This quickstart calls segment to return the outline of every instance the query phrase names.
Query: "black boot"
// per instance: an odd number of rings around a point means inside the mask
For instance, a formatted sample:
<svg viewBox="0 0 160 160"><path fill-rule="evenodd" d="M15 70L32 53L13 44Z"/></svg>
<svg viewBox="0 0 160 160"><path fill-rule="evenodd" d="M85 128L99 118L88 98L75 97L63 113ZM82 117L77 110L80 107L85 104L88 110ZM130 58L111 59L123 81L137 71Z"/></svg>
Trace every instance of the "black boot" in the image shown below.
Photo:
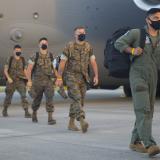
<svg viewBox="0 0 160 160"><path fill-rule="evenodd" d="M32 116L32 122L37 123L38 122L37 115L37 111L33 111Z"/></svg>
<svg viewBox="0 0 160 160"><path fill-rule="evenodd" d="M48 125L52 125L56 124L56 120L52 118L52 113L54 112L48 112Z"/></svg>
<svg viewBox="0 0 160 160"><path fill-rule="evenodd" d="M31 118L31 114L28 112L28 108L26 108L25 111L25 118Z"/></svg>
<svg viewBox="0 0 160 160"><path fill-rule="evenodd" d="M3 117L8 117L7 108L9 107L4 106L2 113Z"/></svg>

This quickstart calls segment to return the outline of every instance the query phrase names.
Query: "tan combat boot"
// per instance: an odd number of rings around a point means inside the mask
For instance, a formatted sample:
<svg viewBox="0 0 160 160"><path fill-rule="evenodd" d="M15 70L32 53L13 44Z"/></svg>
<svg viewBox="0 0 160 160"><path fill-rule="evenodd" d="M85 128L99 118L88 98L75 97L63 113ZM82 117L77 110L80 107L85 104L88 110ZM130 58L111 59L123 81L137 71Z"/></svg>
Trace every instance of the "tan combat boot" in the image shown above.
<svg viewBox="0 0 160 160"><path fill-rule="evenodd" d="M31 118L31 114L28 112L28 108L26 108L25 111L25 118Z"/></svg>
<svg viewBox="0 0 160 160"><path fill-rule="evenodd" d="M80 130L75 124L75 118L73 118L71 117L69 121L68 128L70 130L75 131L79 131Z"/></svg>
<svg viewBox="0 0 160 160"><path fill-rule="evenodd" d="M2 113L3 117L8 117L7 109L8 108L4 106Z"/></svg>
<svg viewBox="0 0 160 160"><path fill-rule="evenodd" d="M52 113L54 112L48 112L48 125L52 125L56 124L56 120L52 118Z"/></svg>
<svg viewBox="0 0 160 160"><path fill-rule="evenodd" d="M135 142L134 144L130 144L129 147L131 150L142 153L147 153L147 150L141 142Z"/></svg>
<svg viewBox="0 0 160 160"><path fill-rule="evenodd" d="M80 123L81 127L83 133L86 133L89 126L89 124L84 120L85 119L81 117L80 119Z"/></svg>
<svg viewBox="0 0 160 160"><path fill-rule="evenodd" d="M155 155L160 153L160 149L157 145L153 145L151 146L147 149L149 157L155 156Z"/></svg>
<svg viewBox="0 0 160 160"><path fill-rule="evenodd" d="M37 123L38 122L37 115L37 111L33 111L32 116L32 122Z"/></svg>

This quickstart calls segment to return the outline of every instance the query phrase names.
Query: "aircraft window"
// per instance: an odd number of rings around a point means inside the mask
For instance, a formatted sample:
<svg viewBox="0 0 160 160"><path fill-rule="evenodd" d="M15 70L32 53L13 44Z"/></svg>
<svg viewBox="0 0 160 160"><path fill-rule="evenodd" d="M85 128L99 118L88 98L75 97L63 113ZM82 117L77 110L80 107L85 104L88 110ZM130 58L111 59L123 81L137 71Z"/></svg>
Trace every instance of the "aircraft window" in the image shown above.
<svg viewBox="0 0 160 160"><path fill-rule="evenodd" d="M10 39L15 42L17 42L22 41L23 37L23 33L22 30L15 28L16 29L12 29L10 33Z"/></svg>
<svg viewBox="0 0 160 160"><path fill-rule="evenodd" d="M33 13L33 17L34 19L38 19L39 18L39 14L40 13L37 12Z"/></svg>

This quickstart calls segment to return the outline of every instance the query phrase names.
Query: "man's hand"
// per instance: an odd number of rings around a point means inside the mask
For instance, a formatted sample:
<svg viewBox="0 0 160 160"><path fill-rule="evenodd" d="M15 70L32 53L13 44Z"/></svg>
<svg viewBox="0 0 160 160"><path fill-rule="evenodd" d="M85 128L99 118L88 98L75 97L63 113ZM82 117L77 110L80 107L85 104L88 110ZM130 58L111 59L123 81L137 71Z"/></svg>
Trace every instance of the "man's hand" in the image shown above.
<svg viewBox="0 0 160 160"><path fill-rule="evenodd" d="M57 78L56 83L55 81L56 86L60 87L61 86L63 85L63 81L62 78Z"/></svg>
<svg viewBox="0 0 160 160"><path fill-rule="evenodd" d="M7 79L10 84L14 82L13 81L12 78L8 77L8 79Z"/></svg>
<svg viewBox="0 0 160 160"><path fill-rule="evenodd" d="M94 86L98 85L98 83L99 81L97 76L96 75L93 79Z"/></svg>
<svg viewBox="0 0 160 160"><path fill-rule="evenodd" d="M27 87L29 91L30 90L32 86L32 81L28 81L27 83Z"/></svg>
<svg viewBox="0 0 160 160"><path fill-rule="evenodd" d="M135 48L131 48L131 54L135 56L138 56L143 54L143 49L139 47Z"/></svg>

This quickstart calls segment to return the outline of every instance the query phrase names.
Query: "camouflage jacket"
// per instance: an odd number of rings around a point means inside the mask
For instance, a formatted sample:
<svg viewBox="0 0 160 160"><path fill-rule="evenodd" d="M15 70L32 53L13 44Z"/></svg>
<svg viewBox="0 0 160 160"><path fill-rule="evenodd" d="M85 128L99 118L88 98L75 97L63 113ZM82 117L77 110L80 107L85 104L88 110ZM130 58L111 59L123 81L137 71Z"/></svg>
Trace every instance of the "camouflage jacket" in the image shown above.
<svg viewBox="0 0 160 160"><path fill-rule="evenodd" d="M67 63L65 70L68 74L69 73L73 74L72 73L76 74L81 73L88 81L89 76L88 75L88 70L90 59L90 58L93 54L93 50L91 46L88 42L84 42L84 44L82 45L76 43L71 41L72 42L69 42L63 51L63 54L67 59L68 60Z"/></svg>
<svg viewBox="0 0 160 160"><path fill-rule="evenodd" d="M35 65L34 67L33 74L33 78L38 78L43 80L44 79L50 79L55 77L54 70L53 71L53 66L52 62L53 63L50 56L51 53L46 54L48 55L42 55L40 52L38 58L36 58L36 54L37 53L33 54L34 55L30 57L29 62L30 63L34 64Z"/></svg>
<svg viewBox="0 0 160 160"><path fill-rule="evenodd" d="M18 60L16 59L12 56L8 58L6 63L5 66L6 67L8 68L8 72L10 76L13 80L22 79L26 79L26 77L24 73L24 70L26 66L24 57L20 57L20 59Z"/></svg>

